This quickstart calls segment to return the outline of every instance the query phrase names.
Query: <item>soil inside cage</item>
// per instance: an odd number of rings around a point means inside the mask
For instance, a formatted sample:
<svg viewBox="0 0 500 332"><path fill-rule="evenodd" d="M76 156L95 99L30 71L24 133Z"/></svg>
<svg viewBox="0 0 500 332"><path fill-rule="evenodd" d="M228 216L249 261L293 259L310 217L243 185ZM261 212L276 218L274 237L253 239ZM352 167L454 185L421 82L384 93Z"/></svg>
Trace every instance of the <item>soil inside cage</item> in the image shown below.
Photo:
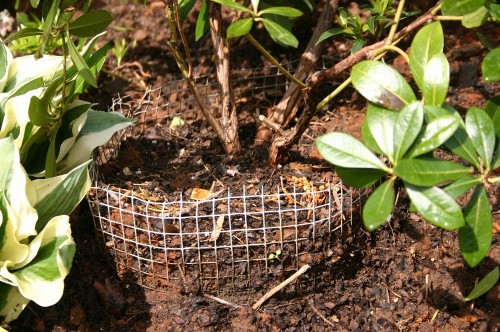
<svg viewBox="0 0 500 332"><path fill-rule="evenodd" d="M320 261L333 255L330 236L334 230L352 221L352 215L357 215L360 193L341 184L331 171L331 167L305 154L296 153L291 163L278 169L261 168L266 161L265 147L251 146L241 155L229 157L222 153L214 140L206 141L206 135L195 121L187 125L171 126L178 110L167 108L141 111L138 123L111 142L96 160L98 167L95 174L97 181L89 198L101 239L114 258L122 275L132 271L136 282L146 287L160 290L169 283L176 283L192 292L203 291L230 296L247 290L249 299L254 300L278 281L285 279L302 265ZM252 93L255 99L261 97L258 93Z"/></svg>

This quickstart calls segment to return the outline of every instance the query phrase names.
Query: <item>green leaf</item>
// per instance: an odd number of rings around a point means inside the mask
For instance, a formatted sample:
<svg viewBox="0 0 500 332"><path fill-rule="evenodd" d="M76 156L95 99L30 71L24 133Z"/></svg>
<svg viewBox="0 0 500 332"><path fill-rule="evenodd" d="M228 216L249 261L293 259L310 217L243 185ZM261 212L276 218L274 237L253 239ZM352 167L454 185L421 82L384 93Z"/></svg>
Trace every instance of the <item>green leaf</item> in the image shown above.
<svg viewBox="0 0 500 332"><path fill-rule="evenodd" d="M300 10L290 7L284 7L279 6L275 7L270 7L262 10L257 13L257 16L261 16L263 14L271 14L293 18L299 17L303 14Z"/></svg>
<svg viewBox="0 0 500 332"><path fill-rule="evenodd" d="M73 62L77 68L79 73L86 83L96 88L97 88L97 83L95 78L93 74L90 70L87 64L83 58L79 53L76 48L69 36L67 34L68 44L68 50L71 58Z"/></svg>
<svg viewBox="0 0 500 332"><path fill-rule="evenodd" d="M470 167L466 167L450 161L431 159L402 159L394 169L394 172L404 181L413 185L422 186L439 186L452 181L457 180L469 174L474 170Z"/></svg>
<svg viewBox="0 0 500 332"><path fill-rule="evenodd" d="M233 1L229 0L210 0L212 1L231 8L236 10L238 11L242 11L250 14L254 13L249 9Z"/></svg>
<svg viewBox="0 0 500 332"><path fill-rule="evenodd" d="M426 25L417 32L412 42L411 49L409 56L410 60L409 64L411 72L415 81L420 89L421 90L425 89L424 81L424 77L427 66L431 58L443 52L444 44L444 37L442 27L440 22L433 22Z"/></svg>
<svg viewBox="0 0 500 332"><path fill-rule="evenodd" d="M482 67L483 79L487 82L493 82L500 81L500 66L498 65L500 62L500 48L496 48L489 52L488 52L484 59L483 58Z"/></svg>
<svg viewBox="0 0 500 332"><path fill-rule="evenodd" d="M354 65L351 72L352 82L354 86L365 98L374 103L393 110L400 110L406 105L416 101L416 97L411 88L402 75L393 68L388 65L378 61L366 60Z"/></svg>
<svg viewBox="0 0 500 332"><path fill-rule="evenodd" d="M55 116L49 113L49 106L43 102L41 99L36 96L32 96L30 100L29 108L28 113L30 120L34 125L39 126L43 126L55 120L56 118Z"/></svg>
<svg viewBox="0 0 500 332"><path fill-rule="evenodd" d="M493 236L492 233L492 217L487 194L483 185L476 186L476 188L469 202L464 210L465 225L459 229L458 237L462 255L470 267L475 267L485 257L491 245Z"/></svg>
<svg viewBox="0 0 500 332"><path fill-rule="evenodd" d="M22 38L34 36L43 35L43 31L38 28L30 27L26 27L10 35L6 38L5 38L3 43L8 44L15 40Z"/></svg>
<svg viewBox="0 0 500 332"><path fill-rule="evenodd" d="M378 169L362 168L345 168L340 166L336 166L335 170L337 174L342 180L345 185L350 186L357 188L361 188L366 187L374 183L380 179L387 174L386 172Z"/></svg>
<svg viewBox="0 0 500 332"><path fill-rule="evenodd" d="M484 6L480 7L474 11L463 16L462 21L462 25L467 28L475 28L480 26L487 21L488 17L489 17L489 13L488 9Z"/></svg>
<svg viewBox="0 0 500 332"><path fill-rule="evenodd" d="M475 299L481 296L486 293L495 286L499 279L500 274L499 271L499 267L497 266L491 271L482 279L479 282L464 300L464 302L470 301Z"/></svg>
<svg viewBox="0 0 500 332"><path fill-rule="evenodd" d="M106 59L106 55L108 51L112 48L112 43L109 42L99 49L93 53L87 61L87 64L94 77L99 73ZM73 96L76 96L82 93L88 85L85 81L82 76L77 76L75 83L73 87Z"/></svg>
<svg viewBox="0 0 500 332"><path fill-rule="evenodd" d="M389 220L392 214L394 206L395 194L394 184L396 177L391 177L377 188L369 197L364 206L363 211L363 220L365 227L367 227L369 231L373 231L385 222Z"/></svg>
<svg viewBox="0 0 500 332"><path fill-rule="evenodd" d="M414 206L422 217L432 224L444 229L454 229L462 227L465 223L461 209L457 202L443 190L438 187L426 187L414 186L405 182L406 190Z"/></svg>
<svg viewBox="0 0 500 332"><path fill-rule="evenodd" d="M443 15L463 15L474 12L476 10L484 4L486 0L443 0L442 5L441 12L442 10Z"/></svg>
<svg viewBox="0 0 500 332"><path fill-rule="evenodd" d="M432 120L425 128L424 132L416 140L417 144L412 148L408 154L408 158L413 158L427 153L437 148L445 142L451 137L458 127L460 122L455 116L451 115L445 115Z"/></svg>
<svg viewBox="0 0 500 332"><path fill-rule="evenodd" d="M52 136L49 139L49 146L46 157L45 168L45 175L47 178L52 177L56 175L56 153L55 140Z"/></svg>
<svg viewBox="0 0 500 332"><path fill-rule="evenodd" d="M200 12L197 18L196 24L195 35L195 40L198 41L209 29L209 19L208 6L206 0L203 0L201 5Z"/></svg>
<svg viewBox="0 0 500 332"><path fill-rule="evenodd" d="M54 0L52 1L48 1L44 2L42 9L43 23L43 33L42 42L37 53L36 59L40 57L44 54L46 44L51 35L52 30L54 21L59 11L60 0Z"/></svg>
<svg viewBox="0 0 500 332"><path fill-rule="evenodd" d="M9 50L4 43L0 43L0 92L3 92L3 90L7 81L8 77L8 70L9 66L12 61L12 55L11 55Z"/></svg>
<svg viewBox="0 0 500 332"><path fill-rule="evenodd" d="M500 138L500 95L497 95L489 100L486 105L485 108L485 112L489 115L492 120L495 132L497 138Z"/></svg>
<svg viewBox="0 0 500 332"><path fill-rule="evenodd" d="M424 105L424 110L429 122L441 116L450 115L450 114L456 117L460 124L454 133L444 144L445 147L473 165L478 169L480 168L477 154L475 148L465 130L465 124L462 118L458 112L450 106L445 104L444 107Z"/></svg>
<svg viewBox="0 0 500 332"><path fill-rule="evenodd" d="M480 178L478 177L466 176L464 177L459 179L443 188L449 195L455 199L457 199L463 194L473 187L477 185L482 183Z"/></svg>
<svg viewBox="0 0 500 332"><path fill-rule="evenodd" d="M2 323L7 324L14 320L19 316L30 301L21 295L18 288L10 285L6 283L0 282L0 317L2 317Z"/></svg>
<svg viewBox="0 0 500 332"><path fill-rule="evenodd" d="M317 45L323 41L333 36L344 33L343 32L343 29L339 28L333 28L322 33L318 39L315 45Z"/></svg>
<svg viewBox="0 0 500 332"><path fill-rule="evenodd" d="M251 31L253 24L253 18L243 18L245 19L240 19L234 22L228 27L227 32L227 37L230 38L234 38L246 35L247 34Z"/></svg>
<svg viewBox="0 0 500 332"><path fill-rule="evenodd" d="M280 25L268 19L263 18L259 19L263 22L265 28L273 40L282 44L296 48L297 48L299 42L295 36L288 30Z"/></svg>
<svg viewBox="0 0 500 332"><path fill-rule="evenodd" d="M379 155L383 154L380 148L372 135L368 126L368 123L365 118L363 122L361 129L361 133L363 142L370 150Z"/></svg>
<svg viewBox="0 0 500 332"><path fill-rule="evenodd" d="M495 136L493 124L491 119L486 112L476 107L471 107L467 112L465 122L467 133L487 170L490 170L495 144Z"/></svg>
<svg viewBox="0 0 500 332"><path fill-rule="evenodd" d="M54 215L69 215L81 201L85 196L90 188L91 183L88 171L90 160L75 168L66 174L46 179L38 179L31 182L35 191L37 200L34 205L38 213L38 219L36 225L36 229L39 233Z"/></svg>
<svg viewBox="0 0 500 332"><path fill-rule="evenodd" d="M179 3L179 17L182 23L183 22L184 22L187 16L194 6L196 2L196 0L179 0L178 5Z"/></svg>
<svg viewBox="0 0 500 332"><path fill-rule="evenodd" d="M395 163L402 159L405 154L412 145L420 132L423 124L424 114L421 102L415 102L406 106L400 111L394 127L394 159Z"/></svg>
<svg viewBox="0 0 500 332"><path fill-rule="evenodd" d="M422 93L424 98L424 102L429 105L441 105L444 101L448 92L449 81L450 77L449 64L447 59L444 53L438 53L430 58L424 69L423 86Z"/></svg>
<svg viewBox="0 0 500 332"><path fill-rule="evenodd" d="M353 54L360 50L362 47L363 49L364 43L365 43L363 38L357 38L354 42L351 49L351 54Z"/></svg>
<svg viewBox="0 0 500 332"><path fill-rule="evenodd" d="M493 17L498 21L500 21L500 4L496 3L486 3L486 7L487 7L492 17Z"/></svg>
<svg viewBox="0 0 500 332"><path fill-rule="evenodd" d="M319 152L323 158L332 164L348 168L373 168L385 171L389 170L374 154L357 139L349 135L343 133L333 132L320 136L316 141L316 145Z"/></svg>
<svg viewBox="0 0 500 332"><path fill-rule="evenodd" d="M109 25L112 22L113 18L109 12L105 10L95 10L86 13L79 17L75 20L69 24L69 30L70 34L83 38L92 37L99 34L104 31Z"/></svg>
<svg viewBox="0 0 500 332"><path fill-rule="evenodd" d="M387 109L370 104L367 109L365 122L366 122L372 136L375 140L378 146L385 156L387 156L390 162L394 163L394 149L393 138L395 125L398 113Z"/></svg>

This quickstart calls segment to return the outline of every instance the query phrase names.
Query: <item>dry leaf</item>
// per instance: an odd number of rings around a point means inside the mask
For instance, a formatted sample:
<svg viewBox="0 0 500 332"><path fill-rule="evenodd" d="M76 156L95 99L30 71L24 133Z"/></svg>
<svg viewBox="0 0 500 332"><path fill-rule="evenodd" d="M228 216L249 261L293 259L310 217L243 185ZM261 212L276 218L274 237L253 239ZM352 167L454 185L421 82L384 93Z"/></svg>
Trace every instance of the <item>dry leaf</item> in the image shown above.
<svg viewBox="0 0 500 332"><path fill-rule="evenodd" d="M219 238L220 234L223 229L224 217L224 215L220 215L217 220L215 229L214 230L211 234L210 237L210 241L215 241Z"/></svg>
<svg viewBox="0 0 500 332"><path fill-rule="evenodd" d="M192 192L191 193L190 198L194 200L204 200L208 199L210 194L210 190L208 190L200 188L193 188Z"/></svg>

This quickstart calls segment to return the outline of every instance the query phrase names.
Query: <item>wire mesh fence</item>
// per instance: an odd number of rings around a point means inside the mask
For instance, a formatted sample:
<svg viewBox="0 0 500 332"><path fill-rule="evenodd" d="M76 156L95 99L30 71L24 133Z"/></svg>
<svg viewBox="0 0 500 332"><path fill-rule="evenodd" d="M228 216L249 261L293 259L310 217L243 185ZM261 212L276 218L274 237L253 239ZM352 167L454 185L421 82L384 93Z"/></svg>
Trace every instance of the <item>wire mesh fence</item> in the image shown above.
<svg viewBox="0 0 500 332"><path fill-rule="evenodd" d="M131 274L137 283L147 288L158 289L170 283L193 285L206 292L235 292L260 287L265 280L283 277L298 269L311 253L328 251L333 233L354 219L364 193L346 187L340 182L317 183L305 189L295 183L284 184L272 190L263 187L251 193L243 186L240 192L225 191L203 200L194 200L179 193L178 199L167 201L149 200L138 192L109 185L99 172L99 166L117 158L121 143L129 137L139 135L146 136L151 127L159 123L165 124L176 116L188 112L198 112L197 106L183 81L174 81L158 89L149 91L139 100L120 97L115 100L111 110L139 119L132 127L114 136L112 140L95 155L92 171L93 185L88 197L99 239L103 246L113 257L118 271L123 274ZM235 73L235 90L239 98L256 96L260 98L269 91L284 91L287 83L281 74ZM219 101L216 86L210 84L210 76L197 79L204 89L205 102L217 108Z"/></svg>

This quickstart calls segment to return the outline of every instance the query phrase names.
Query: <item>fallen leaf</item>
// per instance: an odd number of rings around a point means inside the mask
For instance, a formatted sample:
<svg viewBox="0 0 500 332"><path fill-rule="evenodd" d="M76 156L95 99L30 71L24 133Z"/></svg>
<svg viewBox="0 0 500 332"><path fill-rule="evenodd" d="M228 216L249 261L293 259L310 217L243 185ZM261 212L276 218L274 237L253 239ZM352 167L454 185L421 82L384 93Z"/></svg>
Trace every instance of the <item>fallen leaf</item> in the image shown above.
<svg viewBox="0 0 500 332"><path fill-rule="evenodd" d="M208 199L210 194L210 190L208 190L200 188L193 188L192 192L191 193L190 198L194 200L204 200Z"/></svg>
<svg viewBox="0 0 500 332"><path fill-rule="evenodd" d="M218 218L214 229L210 236L210 241L215 241L219 238L220 234L223 229L224 217L224 215L220 215Z"/></svg>

